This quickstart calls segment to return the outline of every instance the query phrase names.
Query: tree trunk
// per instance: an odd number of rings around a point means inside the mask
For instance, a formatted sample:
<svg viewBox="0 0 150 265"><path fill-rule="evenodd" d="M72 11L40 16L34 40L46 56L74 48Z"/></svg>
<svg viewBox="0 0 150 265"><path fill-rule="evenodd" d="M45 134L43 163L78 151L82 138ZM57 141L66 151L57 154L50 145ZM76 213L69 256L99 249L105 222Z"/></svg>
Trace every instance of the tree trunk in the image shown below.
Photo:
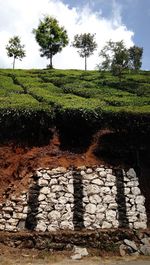
<svg viewBox="0 0 150 265"><path fill-rule="evenodd" d="M85 56L85 72L87 69L87 56Z"/></svg>
<svg viewBox="0 0 150 265"><path fill-rule="evenodd" d="M54 68L53 67L52 62L52 54L50 54L50 69Z"/></svg>
<svg viewBox="0 0 150 265"><path fill-rule="evenodd" d="M15 67L15 55L13 58L13 70Z"/></svg>

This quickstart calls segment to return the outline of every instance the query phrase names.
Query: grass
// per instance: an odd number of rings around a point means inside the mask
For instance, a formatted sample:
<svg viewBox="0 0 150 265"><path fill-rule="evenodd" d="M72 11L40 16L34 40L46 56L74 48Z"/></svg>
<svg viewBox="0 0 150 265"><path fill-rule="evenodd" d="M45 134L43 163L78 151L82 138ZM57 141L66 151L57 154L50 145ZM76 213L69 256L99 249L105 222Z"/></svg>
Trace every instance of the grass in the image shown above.
<svg viewBox="0 0 150 265"><path fill-rule="evenodd" d="M15 109L16 111L22 109L27 110L29 109L33 111L42 110L46 111L51 110L63 113L66 111L79 111L81 116L86 112L103 114L104 113L109 113L113 116L122 113L122 115L132 114L139 115L141 120L141 115L147 115L149 118L150 110L150 72L146 71L140 71L138 74L125 72L120 83L118 78L111 75L111 73L101 73L97 71L64 70L18 70L0 69L0 109Z"/></svg>

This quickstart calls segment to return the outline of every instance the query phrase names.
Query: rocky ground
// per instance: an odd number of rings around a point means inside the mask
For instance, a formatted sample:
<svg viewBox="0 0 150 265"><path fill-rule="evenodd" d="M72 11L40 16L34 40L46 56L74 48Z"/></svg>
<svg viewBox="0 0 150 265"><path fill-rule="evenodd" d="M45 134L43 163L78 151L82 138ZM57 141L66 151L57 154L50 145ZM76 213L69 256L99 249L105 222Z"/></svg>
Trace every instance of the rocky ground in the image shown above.
<svg viewBox="0 0 150 265"><path fill-rule="evenodd" d="M56 254L51 254L46 252L42 252L38 253L35 251L20 251L10 250L9 248L9 251L1 252L0 259L0 264L3 265L86 265L138 265L149 265L150 263L150 258L148 257L139 257L141 258L133 257L116 257L104 256L106 257L94 256L86 257L81 260L72 260L70 257L70 253Z"/></svg>

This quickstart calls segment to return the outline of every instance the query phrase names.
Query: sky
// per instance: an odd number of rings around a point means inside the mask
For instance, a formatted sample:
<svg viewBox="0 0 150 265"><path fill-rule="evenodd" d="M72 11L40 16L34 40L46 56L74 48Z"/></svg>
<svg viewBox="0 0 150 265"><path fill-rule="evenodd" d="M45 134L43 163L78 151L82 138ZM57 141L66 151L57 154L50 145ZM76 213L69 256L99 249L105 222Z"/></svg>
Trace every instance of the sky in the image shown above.
<svg viewBox="0 0 150 265"><path fill-rule="evenodd" d="M47 59L40 57L39 46L35 40L35 36L32 32L33 28L38 28L39 20L43 20L44 15L49 15L54 17L58 20L60 25L66 28L70 41L68 46L60 53L54 56L53 61L54 68L63 69L84 69L84 60L80 57L76 49L71 46L75 34L88 33L95 34L95 39L98 45L98 47L94 54L88 58L88 70L96 69L96 66L100 63L99 52L108 40L118 41L123 40L127 48L131 46L136 45L144 48L142 63L142 69L150 70L150 26L150 0L0 0L0 68L12 68L12 58L8 58L6 50L6 46L10 38L17 35L21 38L21 43L25 45L26 56L22 61L16 60L16 68L34 69L39 68L45 68L49 63Z"/></svg>

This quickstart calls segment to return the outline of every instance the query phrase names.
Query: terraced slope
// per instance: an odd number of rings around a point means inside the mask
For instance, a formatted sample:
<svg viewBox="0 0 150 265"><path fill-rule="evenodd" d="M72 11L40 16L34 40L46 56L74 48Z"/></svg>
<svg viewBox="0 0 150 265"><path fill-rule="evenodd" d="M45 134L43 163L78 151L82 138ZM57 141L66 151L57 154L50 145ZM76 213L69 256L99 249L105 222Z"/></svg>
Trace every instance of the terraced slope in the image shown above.
<svg viewBox="0 0 150 265"><path fill-rule="evenodd" d="M15 121L15 119L34 116L47 117L51 123L57 124L59 122L68 120L83 120L83 122L88 122L97 127L110 127L116 129L137 127L149 130L150 106L150 72L142 71L138 74L125 72L121 82L110 73L101 73L97 71L61 70L0 70L0 122L2 122L4 117L9 122L11 115Z"/></svg>

